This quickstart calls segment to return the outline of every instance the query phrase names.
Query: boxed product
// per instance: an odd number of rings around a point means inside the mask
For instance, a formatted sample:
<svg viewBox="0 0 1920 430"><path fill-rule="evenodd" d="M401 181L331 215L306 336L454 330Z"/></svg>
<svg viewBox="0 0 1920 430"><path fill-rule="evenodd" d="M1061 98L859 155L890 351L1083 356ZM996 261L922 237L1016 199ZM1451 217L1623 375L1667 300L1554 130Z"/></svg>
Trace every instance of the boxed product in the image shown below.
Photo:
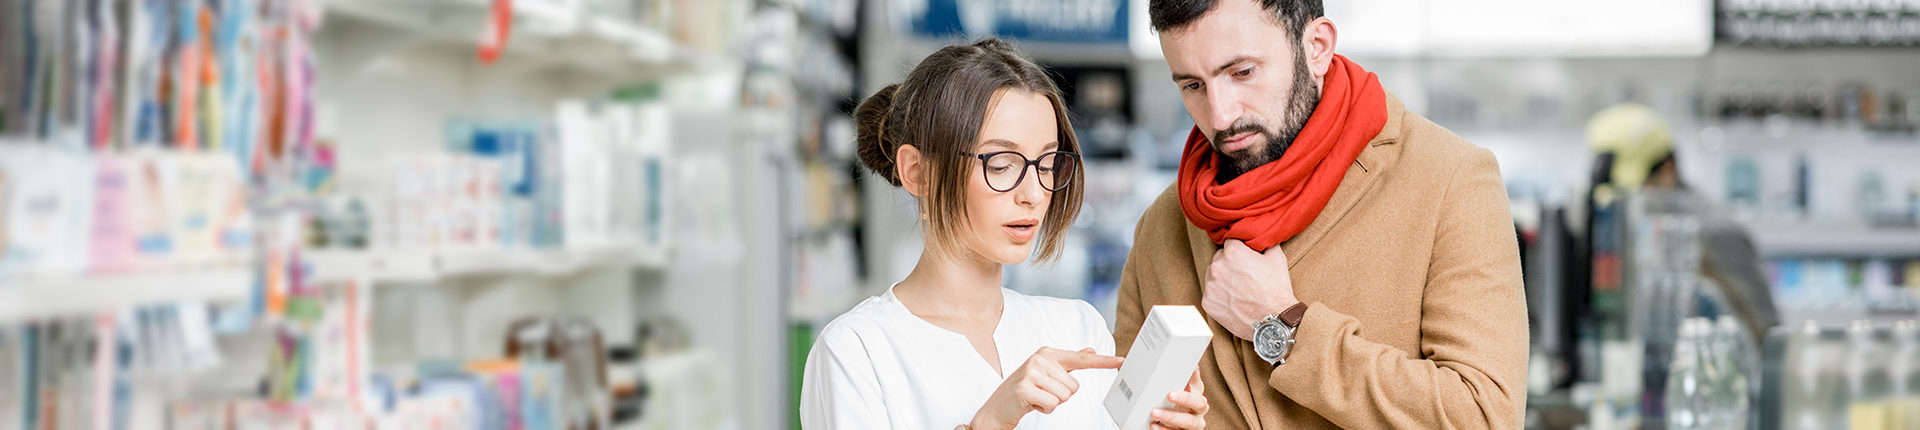
<svg viewBox="0 0 1920 430"><path fill-rule="evenodd" d="M1196 368L1211 339L1212 332L1205 318L1193 306L1153 306L1133 342L1104 403L1111 416L1122 430L1141 430L1149 427L1151 410L1158 408L1171 408L1172 404L1165 398L1169 393L1183 389Z"/></svg>
<svg viewBox="0 0 1920 430"><path fill-rule="evenodd" d="M0 239L0 277L77 274L87 265L88 235L93 205L93 162L84 155L46 148L11 146L0 148L0 173L5 175L4 190L0 192L0 229L5 231Z"/></svg>

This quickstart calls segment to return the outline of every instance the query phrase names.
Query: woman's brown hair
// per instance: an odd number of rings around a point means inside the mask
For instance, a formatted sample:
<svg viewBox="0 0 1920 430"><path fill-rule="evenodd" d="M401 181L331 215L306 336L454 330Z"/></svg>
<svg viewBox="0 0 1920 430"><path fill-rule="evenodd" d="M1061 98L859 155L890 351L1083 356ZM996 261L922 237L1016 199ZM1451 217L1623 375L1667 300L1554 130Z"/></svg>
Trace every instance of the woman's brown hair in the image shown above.
<svg viewBox="0 0 1920 430"><path fill-rule="evenodd" d="M967 183L980 175L972 170L979 164L971 155L988 112L1000 90L1021 90L1046 97L1054 109L1058 130L1058 151L1079 153L1080 149L1057 86L1042 68L1021 54L1009 42L989 37L970 44L948 46L926 57L902 82L885 87L862 102L856 110L858 154L864 166L896 187L902 184L893 158L901 145L912 145L922 152L929 185L920 202L926 212L933 242L956 247L966 221ZM1050 261L1060 255L1064 233L1079 213L1083 191L1082 175L1074 174L1070 184L1054 192L1041 229L1037 260Z"/></svg>

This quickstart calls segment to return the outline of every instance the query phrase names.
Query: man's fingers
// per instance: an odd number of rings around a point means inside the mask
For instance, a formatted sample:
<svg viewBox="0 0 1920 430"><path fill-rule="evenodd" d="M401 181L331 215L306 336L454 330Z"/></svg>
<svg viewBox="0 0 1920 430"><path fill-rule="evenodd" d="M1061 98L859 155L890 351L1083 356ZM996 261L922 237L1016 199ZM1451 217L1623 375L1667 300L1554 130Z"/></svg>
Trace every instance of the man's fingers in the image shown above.
<svg viewBox="0 0 1920 430"><path fill-rule="evenodd" d="M1210 410L1210 405L1207 399L1203 396L1184 391L1170 392L1167 397L1169 402L1175 407L1170 410L1188 412L1195 414L1204 415Z"/></svg>
<svg viewBox="0 0 1920 430"><path fill-rule="evenodd" d="M1246 245L1244 241L1236 239L1229 239L1222 244L1222 252L1230 249L1234 252L1245 251L1252 252L1252 249Z"/></svg>
<svg viewBox="0 0 1920 430"><path fill-rule="evenodd" d="M1204 419L1199 414L1186 413L1171 411L1164 409L1156 409L1151 413L1151 417L1154 422L1168 428L1181 429L1201 429L1205 427Z"/></svg>
<svg viewBox="0 0 1920 430"><path fill-rule="evenodd" d="M1191 393L1195 396L1199 396L1204 398L1204 384L1197 369L1191 376L1187 386L1187 391Z"/></svg>
<svg viewBox="0 0 1920 430"><path fill-rule="evenodd" d="M1084 369L1118 369L1124 360L1119 357L1096 354L1090 348L1072 352L1064 352L1057 356L1055 361L1063 368L1068 371Z"/></svg>
<svg viewBox="0 0 1920 430"><path fill-rule="evenodd" d="M1276 245L1260 253L1263 256L1270 260L1282 262L1288 261L1282 246ZM1285 264L1281 264L1281 268L1285 268Z"/></svg>

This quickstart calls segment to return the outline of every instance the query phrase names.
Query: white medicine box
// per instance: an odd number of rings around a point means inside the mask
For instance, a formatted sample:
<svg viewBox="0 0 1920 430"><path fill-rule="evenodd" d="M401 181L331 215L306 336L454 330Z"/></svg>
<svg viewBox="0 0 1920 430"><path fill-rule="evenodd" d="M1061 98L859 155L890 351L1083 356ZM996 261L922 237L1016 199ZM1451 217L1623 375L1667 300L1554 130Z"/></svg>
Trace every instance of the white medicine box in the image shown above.
<svg viewBox="0 0 1920 430"><path fill-rule="evenodd" d="M1104 403L1111 416L1122 430L1141 430L1149 427L1150 413L1155 408L1173 408L1167 398L1169 393L1183 389L1196 368L1212 337L1212 332L1206 320L1195 307L1162 305L1151 309L1133 342Z"/></svg>

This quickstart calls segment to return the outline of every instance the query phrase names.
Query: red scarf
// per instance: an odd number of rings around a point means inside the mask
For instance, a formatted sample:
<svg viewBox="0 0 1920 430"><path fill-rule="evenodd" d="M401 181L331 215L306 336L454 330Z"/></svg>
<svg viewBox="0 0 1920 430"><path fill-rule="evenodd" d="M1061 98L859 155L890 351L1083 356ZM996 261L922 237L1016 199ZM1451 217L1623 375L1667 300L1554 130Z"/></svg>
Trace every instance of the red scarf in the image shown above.
<svg viewBox="0 0 1920 430"><path fill-rule="evenodd" d="M1287 240L1304 230L1326 206L1349 168L1372 139L1383 129L1388 117L1385 93L1376 76L1341 55L1335 55L1323 85L1322 99L1293 143L1280 159L1254 169L1225 184L1215 184L1218 166L1217 154L1197 126L1191 133L1181 162L1177 184L1182 210L1193 224L1207 231L1217 245L1231 239L1244 240L1251 249L1264 251Z"/></svg>

